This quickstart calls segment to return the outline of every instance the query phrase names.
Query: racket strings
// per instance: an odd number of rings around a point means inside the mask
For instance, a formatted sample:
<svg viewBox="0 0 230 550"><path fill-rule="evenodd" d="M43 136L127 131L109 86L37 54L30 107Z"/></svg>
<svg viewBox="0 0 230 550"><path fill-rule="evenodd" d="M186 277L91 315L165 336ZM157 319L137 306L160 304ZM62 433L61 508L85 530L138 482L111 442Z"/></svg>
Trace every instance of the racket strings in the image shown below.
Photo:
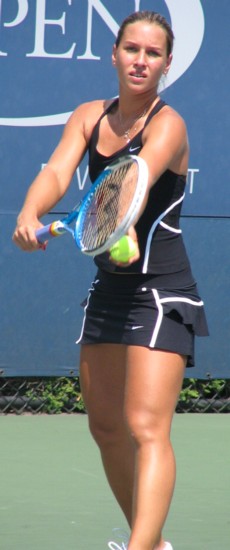
<svg viewBox="0 0 230 550"><path fill-rule="evenodd" d="M117 221L117 226L119 225L126 215L133 201L133 197L135 192L138 178L138 172L139 172L137 163L132 163L129 167L125 167L126 169L124 174L121 179L121 185L120 192L118 195L118 200Z"/></svg>
<svg viewBox="0 0 230 550"><path fill-rule="evenodd" d="M96 191L88 211L82 230L81 240L85 249L90 250L100 247L117 228L126 215L132 202L138 176L138 167L136 163L130 162L119 168L107 175Z"/></svg>

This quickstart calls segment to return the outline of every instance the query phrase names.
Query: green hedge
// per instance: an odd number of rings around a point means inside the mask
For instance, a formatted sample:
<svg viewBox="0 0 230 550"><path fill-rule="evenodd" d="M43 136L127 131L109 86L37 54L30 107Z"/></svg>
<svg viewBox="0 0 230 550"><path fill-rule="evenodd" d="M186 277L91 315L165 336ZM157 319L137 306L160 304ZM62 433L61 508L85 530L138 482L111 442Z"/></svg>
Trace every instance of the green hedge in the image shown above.
<svg viewBox="0 0 230 550"><path fill-rule="evenodd" d="M22 414L26 412L55 414L62 413L85 413L85 407L81 393L79 378L53 377L51 378L0 378L0 412L4 414L13 413ZM199 380L199 379L190 378L184 380L177 406L177 412L230 412L230 380L218 379Z"/></svg>
<svg viewBox="0 0 230 550"><path fill-rule="evenodd" d="M68 378L62 377L57 379L56 384L54 379L44 379L39 385L35 386L30 384L30 388L25 391L25 396L34 400L44 402L43 412L51 413L60 413L67 409L71 409L72 412L85 412L85 408L82 396L81 394L79 378Z"/></svg>

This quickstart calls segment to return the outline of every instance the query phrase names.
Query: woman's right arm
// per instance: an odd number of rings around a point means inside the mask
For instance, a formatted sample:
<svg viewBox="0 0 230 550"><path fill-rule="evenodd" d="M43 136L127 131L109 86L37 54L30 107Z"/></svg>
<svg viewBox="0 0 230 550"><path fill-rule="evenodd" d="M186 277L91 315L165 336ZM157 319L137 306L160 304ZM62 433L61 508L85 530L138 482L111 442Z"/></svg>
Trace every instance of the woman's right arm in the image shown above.
<svg viewBox="0 0 230 550"><path fill-rule="evenodd" d="M31 251L41 248L35 236L35 230L42 226L39 219L57 204L66 192L70 184L75 171L77 167L80 163L87 149L87 137L85 129L86 120L89 120L89 112L92 111L92 115L98 111L98 104L84 104L77 108L71 116L65 127L62 137L57 147L45 167L37 176L31 185L28 191L22 208L17 219L17 224L13 236L13 240L16 245L23 250Z"/></svg>

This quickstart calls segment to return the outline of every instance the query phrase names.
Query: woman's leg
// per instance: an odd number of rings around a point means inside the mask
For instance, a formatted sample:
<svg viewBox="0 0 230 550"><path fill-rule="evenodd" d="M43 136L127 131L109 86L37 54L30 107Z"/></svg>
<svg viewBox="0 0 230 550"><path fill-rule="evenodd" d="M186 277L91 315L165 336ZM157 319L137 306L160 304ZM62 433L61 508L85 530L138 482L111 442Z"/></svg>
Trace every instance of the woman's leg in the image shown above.
<svg viewBox="0 0 230 550"><path fill-rule="evenodd" d="M92 434L100 449L103 464L108 481L115 496L130 526L131 525L132 515L132 505L134 478L134 446L128 434L124 419L124 399L126 368L126 347L121 345L113 345L100 344L96 345L82 345L80 372L82 394L87 409L90 429Z"/></svg>
<svg viewBox="0 0 230 550"><path fill-rule="evenodd" d="M140 346L98 345L83 346L81 356L81 383L83 395L88 412L90 429L99 446L106 474L111 487L132 529L129 550L160 550L164 548L161 532L170 506L175 480L175 462L170 440L170 431L173 414L182 383L186 359L176 354L152 350Z"/></svg>
<svg viewBox="0 0 230 550"><path fill-rule="evenodd" d="M135 480L133 500L133 515L131 536L128 548L130 550L160 550L164 548L161 532L166 519L174 489L175 479L175 462L174 455L170 440L170 432L172 419L178 397L182 384L186 359L182 356L168 352L158 351L140 347L129 347L127 351L127 366L125 410L127 425L135 446L136 452Z"/></svg>

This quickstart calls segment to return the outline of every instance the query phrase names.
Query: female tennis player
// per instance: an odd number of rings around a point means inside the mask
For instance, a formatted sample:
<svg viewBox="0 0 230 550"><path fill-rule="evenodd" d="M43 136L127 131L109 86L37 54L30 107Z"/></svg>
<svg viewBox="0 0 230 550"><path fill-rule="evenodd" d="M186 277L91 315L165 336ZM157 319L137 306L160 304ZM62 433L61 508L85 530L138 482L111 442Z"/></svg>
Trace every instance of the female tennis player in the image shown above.
<svg viewBox="0 0 230 550"><path fill-rule="evenodd" d="M119 97L114 100L96 100L78 107L68 121L61 140L47 165L30 186L12 239L22 250L31 251L41 248L34 231L41 226L40 217L50 210L66 192L76 168L88 150L90 177L93 182L107 164L124 155L131 154L140 155L148 165L149 177L144 209L134 227L130 228L129 233L138 245L137 253L124 265L112 261L109 252L96 257L97 273L85 304L82 330L78 341L81 345L81 386L88 413L90 430L100 449L103 464L109 484L130 526L130 541L121 545L111 541L108 548L135 550L172 550L172 545L163 538L163 527L169 510L175 483L175 460L170 438L171 422L182 384L185 367L194 365L194 336L208 334L203 304L197 290L183 242L179 222L188 165L189 149L185 123L179 114L161 100L158 93L159 82L169 71L172 59L173 33L167 21L159 14L152 12L136 12L127 18L121 26L112 54L112 62L117 71L119 84Z"/></svg>

